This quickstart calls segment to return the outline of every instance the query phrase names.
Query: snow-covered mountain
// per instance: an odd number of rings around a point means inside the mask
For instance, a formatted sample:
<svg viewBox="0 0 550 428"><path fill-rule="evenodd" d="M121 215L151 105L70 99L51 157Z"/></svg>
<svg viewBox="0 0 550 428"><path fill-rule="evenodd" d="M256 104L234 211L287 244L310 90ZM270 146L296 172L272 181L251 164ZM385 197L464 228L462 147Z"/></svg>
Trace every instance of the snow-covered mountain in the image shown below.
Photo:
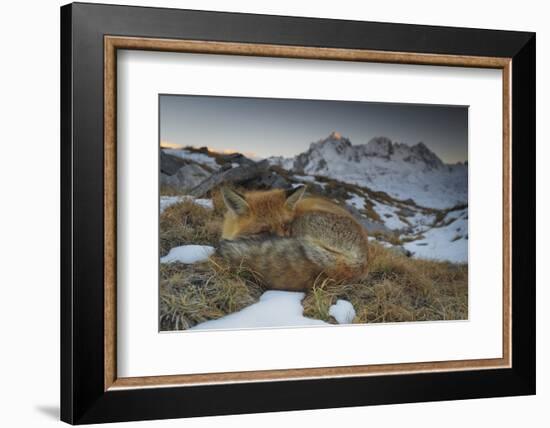
<svg viewBox="0 0 550 428"><path fill-rule="evenodd" d="M415 203L422 206L441 209L467 203L468 195L468 171L467 164L458 163L452 165L446 164L422 142L411 146L403 143L396 143L385 137L375 137L365 144L353 145L350 140L333 131L328 137L311 144L307 151L293 158L271 157L270 162L295 173L313 176L323 176L385 192L396 198L406 200L412 199Z"/></svg>

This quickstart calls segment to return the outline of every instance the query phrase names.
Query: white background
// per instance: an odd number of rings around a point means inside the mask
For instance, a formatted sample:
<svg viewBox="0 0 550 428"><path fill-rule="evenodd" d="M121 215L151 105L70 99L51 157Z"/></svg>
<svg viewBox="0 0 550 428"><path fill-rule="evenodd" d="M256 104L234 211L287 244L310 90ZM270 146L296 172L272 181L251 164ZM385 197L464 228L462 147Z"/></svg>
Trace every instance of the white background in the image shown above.
<svg viewBox="0 0 550 428"><path fill-rule="evenodd" d="M502 239L502 217L502 74L501 70L387 64L351 63L287 59L236 57L157 52L126 51L119 53L117 74L118 166L118 272L118 375L124 377L314 367L320 367L493 358L502 357L502 260L493 254L500 254ZM469 105L469 181L469 234L470 252L469 275L469 321L428 322L343 326L323 326L299 328L158 334L158 93L343 100L458 105ZM485 166L491 157L499 161L489 169Z"/></svg>
<svg viewBox="0 0 550 428"><path fill-rule="evenodd" d="M59 369L59 128L59 6L62 1L43 1L5 2L0 15L0 30L2 34L2 62L0 84L2 115L0 134L3 151L0 160L0 176L2 203L0 229L2 269L0 275L0 322L2 337L0 358L2 426L40 427L58 425ZM544 168L550 160L548 116L549 74L550 29L547 24L548 13L541 1L462 1L459 5L430 1L359 2L352 0L332 2L282 0L261 2L211 0L181 1L149 1L126 1L135 4L334 18L537 31L537 81L538 201L538 265L543 268L550 257L549 245L550 229L542 214L550 209L547 186L550 181L550 168ZM548 272L539 269L537 294L538 396L324 410L148 422L127 424L123 426L196 427L253 427L306 426L329 427L347 424L356 426L463 427L488 425L501 427L542 426L548 423L547 407L550 403L549 332L550 318L543 302L550 301Z"/></svg>

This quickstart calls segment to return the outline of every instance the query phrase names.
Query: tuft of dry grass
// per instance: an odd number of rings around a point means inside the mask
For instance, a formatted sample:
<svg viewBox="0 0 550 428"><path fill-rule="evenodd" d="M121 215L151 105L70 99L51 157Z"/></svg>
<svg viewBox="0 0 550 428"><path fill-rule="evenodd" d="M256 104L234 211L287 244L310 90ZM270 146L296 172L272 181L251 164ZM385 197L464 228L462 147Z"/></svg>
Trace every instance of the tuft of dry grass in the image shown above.
<svg viewBox="0 0 550 428"><path fill-rule="evenodd" d="M188 265L179 263L161 264L160 273L160 329L166 331L187 329L197 324L208 320L215 319L240 310L256 302L264 291L259 285L260 281L254 273L242 267L230 267L213 258L205 262Z"/></svg>
<svg viewBox="0 0 550 428"><path fill-rule="evenodd" d="M403 244L405 242L404 241L397 232L391 231L374 231L370 233L370 236L375 238L379 240L385 241L395 246L399 246Z"/></svg>
<svg viewBox="0 0 550 428"><path fill-rule="evenodd" d="M338 283L326 279L315 284L312 290L303 301L304 315L334 323L335 321L328 313L329 307L339 299L345 299L351 302L357 312L353 323L363 323L468 319L468 270L466 265L458 265L446 262L412 259L385 248L376 243L371 243L369 249L369 273L365 279L356 283Z"/></svg>
<svg viewBox="0 0 550 428"><path fill-rule="evenodd" d="M166 255L171 248L182 245L189 244L208 244L212 245L218 241L221 229L221 222L219 214L216 209L212 210L196 204L191 200L186 200L166 208L160 217L160 256Z"/></svg>
<svg viewBox="0 0 550 428"><path fill-rule="evenodd" d="M367 217L369 219L373 221L381 223L382 221L381 217L380 216L374 209L374 205L370 199L366 198L365 199L365 204L364 213Z"/></svg>
<svg viewBox="0 0 550 428"><path fill-rule="evenodd" d="M181 187L168 185L163 183L160 187L160 195L165 196L180 196L185 195L189 192L186 191L188 190Z"/></svg>

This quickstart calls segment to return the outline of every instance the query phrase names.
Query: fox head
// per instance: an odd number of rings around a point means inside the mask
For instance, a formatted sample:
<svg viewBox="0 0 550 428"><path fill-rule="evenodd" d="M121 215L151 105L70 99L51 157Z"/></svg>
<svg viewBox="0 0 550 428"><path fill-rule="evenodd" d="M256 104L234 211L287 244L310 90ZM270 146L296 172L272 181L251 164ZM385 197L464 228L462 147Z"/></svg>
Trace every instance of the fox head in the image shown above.
<svg viewBox="0 0 550 428"><path fill-rule="evenodd" d="M242 194L228 188L220 189L227 209L224 220L222 238L230 240L245 236L264 235L288 236L290 232L290 224L294 218L296 205L301 199L305 191L305 185L287 191L278 189L266 191L253 191Z"/></svg>

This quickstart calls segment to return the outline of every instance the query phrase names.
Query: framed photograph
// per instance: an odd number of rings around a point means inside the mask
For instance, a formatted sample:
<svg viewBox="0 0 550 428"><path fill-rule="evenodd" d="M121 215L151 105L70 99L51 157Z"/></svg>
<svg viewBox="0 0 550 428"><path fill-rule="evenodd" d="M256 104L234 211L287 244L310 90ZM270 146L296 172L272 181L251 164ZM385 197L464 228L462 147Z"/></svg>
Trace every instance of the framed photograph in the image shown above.
<svg viewBox="0 0 550 428"><path fill-rule="evenodd" d="M62 194L61 373L61 419L75 424L535 394L535 35L531 33L75 3L61 8L61 190Z"/></svg>

